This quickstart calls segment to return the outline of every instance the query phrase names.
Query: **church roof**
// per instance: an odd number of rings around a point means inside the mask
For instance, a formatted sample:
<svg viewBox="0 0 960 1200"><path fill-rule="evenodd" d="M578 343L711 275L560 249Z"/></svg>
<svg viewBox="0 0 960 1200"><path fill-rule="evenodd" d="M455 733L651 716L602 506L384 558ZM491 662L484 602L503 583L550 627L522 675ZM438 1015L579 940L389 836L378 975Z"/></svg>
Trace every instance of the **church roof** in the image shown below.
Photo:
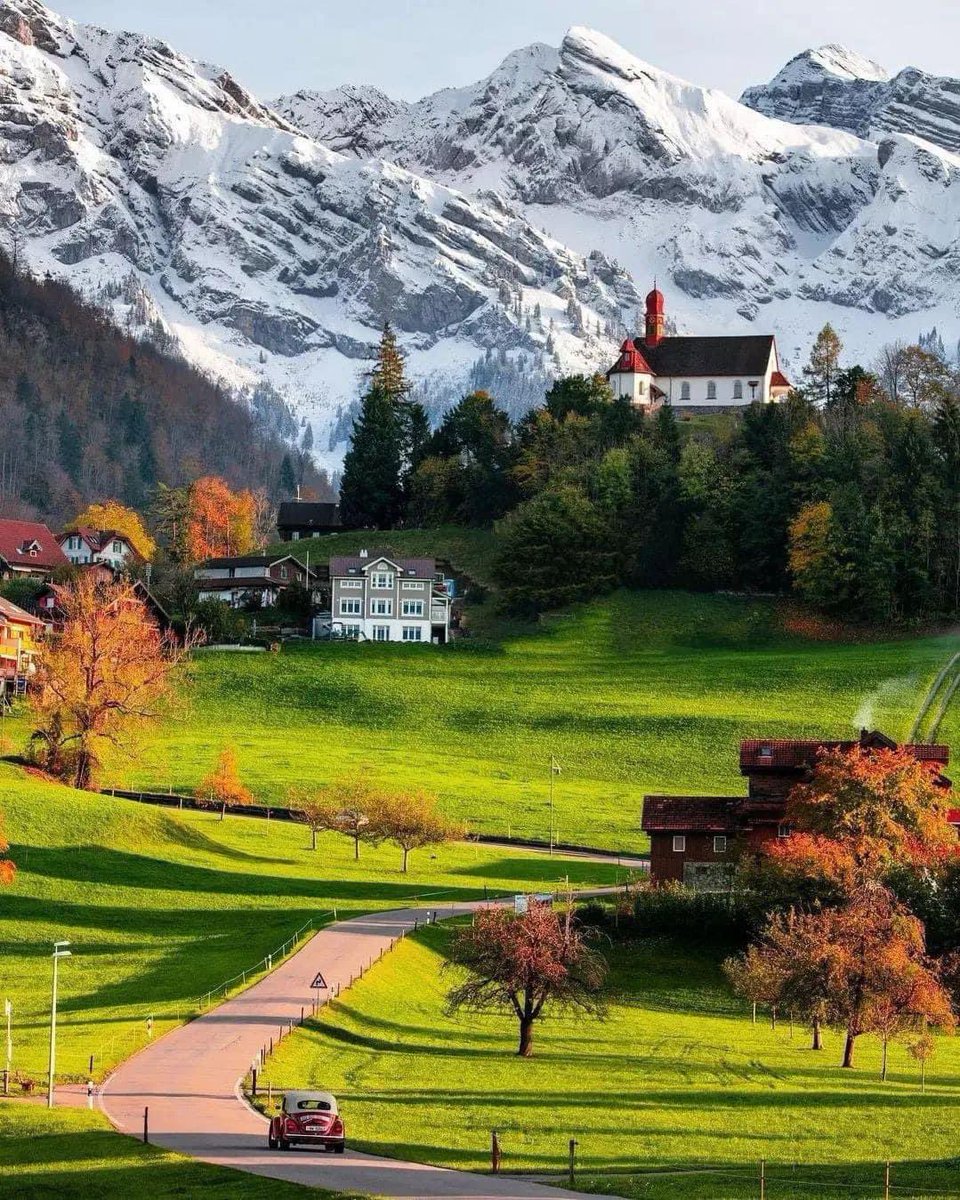
<svg viewBox="0 0 960 1200"><path fill-rule="evenodd" d="M774 336L766 335L665 337L655 346L647 345L643 338L634 338L634 345L646 360L655 376L698 376L713 377L736 376L763 376L768 366L774 343Z"/></svg>

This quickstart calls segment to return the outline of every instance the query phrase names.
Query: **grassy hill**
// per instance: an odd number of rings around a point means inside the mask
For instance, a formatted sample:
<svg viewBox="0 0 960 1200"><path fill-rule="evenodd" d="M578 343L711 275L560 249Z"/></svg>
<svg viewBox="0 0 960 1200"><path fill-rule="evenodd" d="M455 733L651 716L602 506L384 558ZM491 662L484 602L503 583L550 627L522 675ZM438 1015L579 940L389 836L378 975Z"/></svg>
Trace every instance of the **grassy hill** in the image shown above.
<svg viewBox="0 0 960 1200"><path fill-rule="evenodd" d="M270 1062L268 1076L275 1088L321 1081L339 1097L351 1140L366 1149L454 1167L482 1169L489 1164L490 1129L499 1130L505 1169L560 1173L565 1167L569 1137L577 1138L582 1187L649 1200L753 1200L759 1193L759 1161L766 1159L769 1200L881 1197L885 1161L893 1160L894 1195L917 1198L957 1194L956 1126L960 1118L960 1042L942 1037L922 1096L916 1067L902 1047L892 1047L890 1078L879 1083L879 1045L871 1038L860 1039L856 1071L840 1070L841 1037L831 1034L822 1053L810 1051L808 1030L782 1020L774 1032L765 1019L755 1026L723 982L717 961L660 941L607 947L614 1001L603 1023L577 1016L553 1016L539 1024L532 1061L516 1058L516 1020L492 1014L444 1014L443 996L454 980L440 973L450 932L438 926L405 941L329 1010L285 1041Z"/></svg>
<svg viewBox="0 0 960 1200"><path fill-rule="evenodd" d="M567 612L532 629L502 630L498 639L465 640L442 648L350 643L288 646L278 655L198 654L186 710L181 718L151 736L134 763L113 769L112 783L191 790L205 774L224 741L236 744L242 773L260 798L278 803L292 783L329 781L346 772L365 770L386 781L428 787L475 829L499 835L549 836L549 756L557 755L563 772L555 781L555 822L561 839L606 847L643 848L637 824L644 792L738 793L737 742L742 736L846 736L869 724L903 738L935 673L960 644L958 635L837 643L787 630L781 610L769 601L673 592L620 592ZM956 705L940 736L958 741L960 706Z"/></svg>
<svg viewBox="0 0 960 1200"><path fill-rule="evenodd" d="M50 785L0 761L0 804L18 873L12 886L0 890L0 994L14 1005L14 1067L45 1082L51 942L70 939L75 955L61 966L58 1066L62 1074L85 1079L91 1053L97 1077L144 1042L147 1016L154 1016L156 1035L194 1010L199 995L258 963L313 918L327 921L332 908L351 913L409 903L425 892L464 897L497 891L534 890L568 875L574 882L603 883L616 880L617 867L483 847L452 845L413 854L409 876L400 874L400 854L393 848L365 849L355 863L351 843L335 835L324 835L313 853L306 827L197 813L160 810Z"/></svg>

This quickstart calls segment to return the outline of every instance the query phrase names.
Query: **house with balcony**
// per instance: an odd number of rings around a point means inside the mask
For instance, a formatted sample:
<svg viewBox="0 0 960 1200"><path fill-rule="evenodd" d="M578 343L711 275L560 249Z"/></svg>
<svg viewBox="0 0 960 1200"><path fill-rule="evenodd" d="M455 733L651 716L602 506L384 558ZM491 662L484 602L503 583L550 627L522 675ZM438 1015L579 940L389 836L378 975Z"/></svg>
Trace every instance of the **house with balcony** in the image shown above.
<svg viewBox="0 0 960 1200"><path fill-rule="evenodd" d="M31 678L36 672L41 639L44 631L44 622L0 596L0 704L7 696L25 694Z"/></svg>
<svg viewBox="0 0 960 1200"><path fill-rule="evenodd" d="M124 534L110 530L97 530L87 527L72 527L57 536L58 543L71 564L84 566L93 563L102 563L117 571L128 569L144 560Z"/></svg>
<svg viewBox="0 0 960 1200"><path fill-rule="evenodd" d="M329 563L331 608L328 628L332 636L371 641L416 644L445 644L450 638L451 596L434 558L401 558L387 553L362 550L355 556L333 556Z"/></svg>
<svg viewBox="0 0 960 1200"><path fill-rule="evenodd" d="M237 608L253 602L263 607L270 607L276 604L282 592L296 585L313 590L317 574L294 556L248 555L210 559L194 568L194 577L197 582L200 600L216 599Z"/></svg>
<svg viewBox="0 0 960 1200"><path fill-rule="evenodd" d="M60 567L67 567L69 563L52 531L44 523L0 519L0 579L28 577L47 578Z"/></svg>
<svg viewBox="0 0 960 1200"><path fill-rule="evenodd" d="M644 798L641 827L650 837L650 877L652 883L680 883L702 890L714 890L728 886L738 855L754 853L773 840L790 838L792 831L787 821L787 801L792 788L812 778L820 752L831 750L849 751L858 746L865 752L902 748L880 731L862 730L858 740L802 740L763 738L743 740L740 746L740 771L747 781L747 796L691 796L649 795ZM942 773L949 761L949 747L935 744L908 744L902 747L919 761L930 764L937 786L950 790L952 782ZM960 811L951 810L946 820L955 827L960 826Z"/></svg>

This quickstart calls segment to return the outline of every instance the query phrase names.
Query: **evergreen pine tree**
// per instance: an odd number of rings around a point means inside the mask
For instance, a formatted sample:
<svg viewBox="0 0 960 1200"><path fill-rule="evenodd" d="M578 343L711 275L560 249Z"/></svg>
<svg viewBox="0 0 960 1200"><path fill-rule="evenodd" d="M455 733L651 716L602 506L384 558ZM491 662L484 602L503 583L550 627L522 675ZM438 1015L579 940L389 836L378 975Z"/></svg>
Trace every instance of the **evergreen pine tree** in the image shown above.
<svg viewBox="0 0 960 1200"><path fill-rule="evenodd" d="M378 385L372 385L363 399L360 413L354 425L350 448L345 456L340 495L341 516L344 524L365 527L390 528L398 524L404 500L401 479L403 440L395 398Z"/></svg>
<svg viewBox="0 0 960 1200"><path fill-rule="evenodd" d="M289 453L285 453L282 460L280 470L280 487L283 493L290 496L294 495L296 488L296 477Z"/></svg>
<svg viewBox="0 0 960 1200"><path fill-rule="evenodd" d="M807 390L814 402L830 406L833 396L834 386L839 367L839 361L842 345L841 340L828 322L818 335L813 346L808 364L802 370L807 383Z"/></svg>
<svg viewBox="0 0 960 1200"><path fill-rule="evenodd" d="M406 378L404 356L398 345L390 323L386 322L383 328L375 366L371 374L371 390L378 389L393 400L399 400L410 391L410 385Z"/></svg>

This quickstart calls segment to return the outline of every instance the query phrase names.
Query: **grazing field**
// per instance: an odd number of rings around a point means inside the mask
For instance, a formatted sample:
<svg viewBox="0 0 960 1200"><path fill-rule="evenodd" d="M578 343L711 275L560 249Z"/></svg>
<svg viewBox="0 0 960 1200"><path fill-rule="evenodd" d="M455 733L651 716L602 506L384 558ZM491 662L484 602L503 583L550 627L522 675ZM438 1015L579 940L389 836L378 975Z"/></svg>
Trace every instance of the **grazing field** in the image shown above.
<svg viewBox="0 0 960 1200"><path fill-rule="evenodd" d="M278 654L198 653L185 713L153 734L134 763L114 766L111 783L190 791L207 772L223 742L236 744L242 775L261 801L282 802L290 784L327 781L362 770L389 784L432 788L449 811L487 834L549 837L549 763L556 754L563 772L555 778L555 828L561 840L633 851L645 847L637 826L644 792L738 793L737 742L742 736L849 736L867 724L904 738L934 675L960 645L958 635L854 642L825 642L785 630L781 610L768 601L672 592L618 592L525 630L500 629L497 638L466 640L442 648L340 643L288 645ZM959 703L940 732L948 741L960 730Z"/></svg>
<svg viewBox="0 0 960 1200"><path fill-rule="evenodd" d="M654 1200L751 1200L759 1195L759 1164L766 1159L769 1200L883 1196L884 1163L892 1161L893 1196L922 1197L960 1193L956 1132L960 1116L960 1042L941 1038L921 1096L916 1066L901 1046L892 1048L890 1079L879 1083L879 1044L865 1036L858 1044L857 1070L840 1070L841 1035L828 1035L824 1052L812 1052L806 1029L756 1024L730 995L716 962L661 941L609 947L613 1003L605 1022L564 1015L540 1022L532 1061L516 1058L516 1020L505 1016L444 1012L444 996L454 979L441 971L450 931L440 925L406 940L317 1019L283 1042L264 1075L276 1088L315 1085L333 1090L341 1101L349 1137L359 1148L455 1167L482 1169L489 1164L490 1130L499 1130L506 1170L558 1173L565 1168L570 1137L577 1138L581 1187Z"/></svg>
<svg viewBox="0 0 960 1200"><path fill-rule="evenodd" d="M201 1195L208 1200L304 1200L305 1196L330 1197L336 1194L319 1189L307 1191L300 1186L215 1167L117 1135L100 1113L62 1109L47 1112L45 1108L0 1102L0 1196L25 1200L59 1200L95 1197L99 1200L128 1200L149 1195L152 1200L174 1200ZM339 1200L361 1200L339 1194Z"/></svg>
<svg viewBox="0 0 960 1200"><path fill-rule="evenodd" d="M72 941L74 956L61 964L58 1069L62 1076L85 1079L92 1054L97 1078L144 1042L147 1016L154 1016L154 1035L192 1013L201 994L260 962L311 920L329 921L331 909L352 913L428 900L430 892L465 898L503 890L537 890L564 877L587 884L615 882L617 866L460 844L413 853L408 876L400 874L400 853L395 848L363 849L356 863L349 840L330 834L320 837L317 852L311 851L309 830L298 825L162 810L51 785L0 762L0 807L18 871L13 885L0 889L0 997L13 1000L14 1068L45 1084L51 945L56 938Z"/></svg>

